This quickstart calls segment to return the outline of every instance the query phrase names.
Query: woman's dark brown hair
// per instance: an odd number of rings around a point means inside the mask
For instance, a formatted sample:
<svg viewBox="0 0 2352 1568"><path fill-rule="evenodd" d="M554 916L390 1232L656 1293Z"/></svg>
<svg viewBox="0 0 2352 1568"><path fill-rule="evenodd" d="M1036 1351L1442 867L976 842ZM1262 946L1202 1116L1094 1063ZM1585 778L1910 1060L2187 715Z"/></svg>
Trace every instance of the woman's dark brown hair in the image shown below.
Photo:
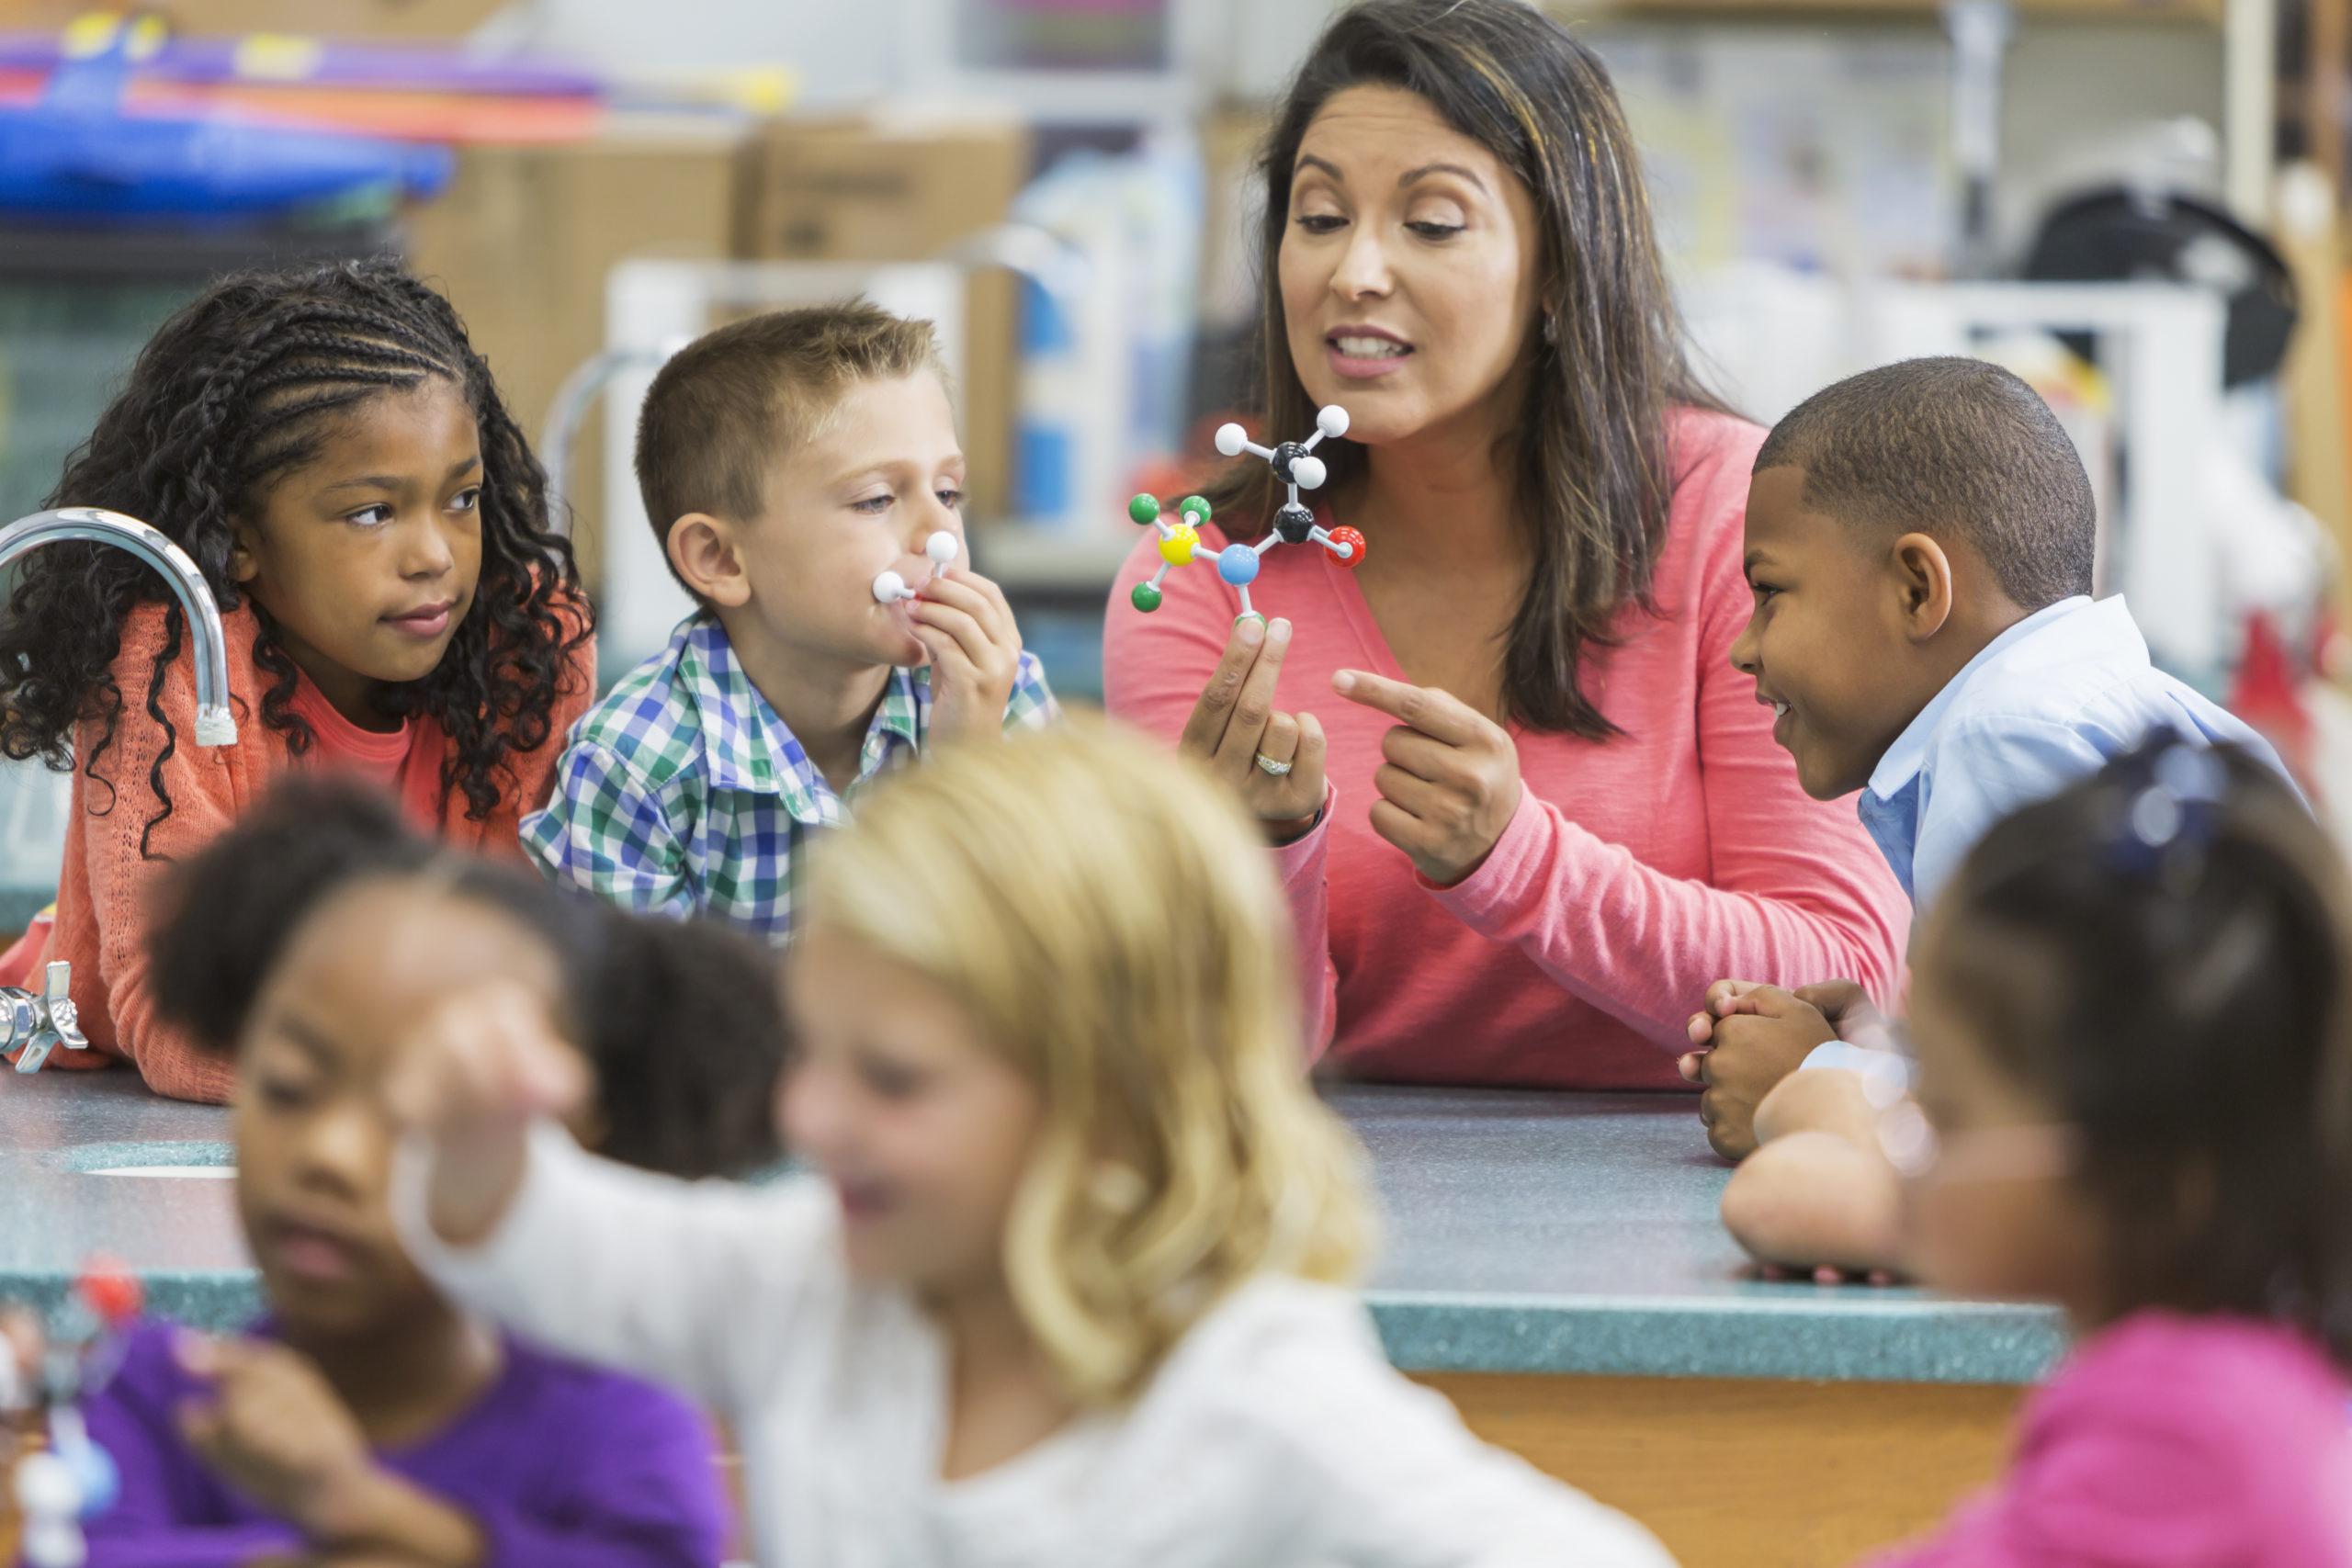
<svg viewBox="0 0 2352 1568"><path fill-rule="evenodd" d="M1312 431L1316 410L1290 356L1276 262L1288 226L1294 171L1306 129L1331 96L1358 85L1398 86L1424 97L1452 127L1487 147L1531 191L1539 219L1540 297L1550 325L1535 333L1527 407L1510 436L1520 512L1532 555L1529 585L1507 635L1503 693L1510 717L1531 728L1602 739L1619 732L1582 689L1580 663L1587 648L1611 644L1625 606L1647 604L1674 486L1666 430L1670 406L1723 407L1692 373L1661 264L1635 149L1604 65L1557 25L1518 0L1370 0L1338 16L1313 48L1284 99L1261 162L1267 189L1260 254L1262 324L1257 349L1266 428L1276 438ZM1265 528L1279 497L1265 465L1245 460L1210 495L1245 536ZM1333 487L1363 473L1363 448L1345 441L1325 445Z"/></svg>
<svg viewBox="0 0 2352 1568"><path fill-rule="evenodd" d="M2106 1217L2108 1288L2116 1314L2145 1307L2259 1315L2303 1326L2352 1369L2352 893L2338 850L2297 796L2268 767L2230 749L2192 753L2168 738L2112 761L2097 776L2008 818L1988 833L1942 895L1921 947L1918 994L1945 999L2004 1074L2031 1089L2081 1134L2077 1181ZM2184 797L2177 779L2203 771L2208 782Z"/></svg>

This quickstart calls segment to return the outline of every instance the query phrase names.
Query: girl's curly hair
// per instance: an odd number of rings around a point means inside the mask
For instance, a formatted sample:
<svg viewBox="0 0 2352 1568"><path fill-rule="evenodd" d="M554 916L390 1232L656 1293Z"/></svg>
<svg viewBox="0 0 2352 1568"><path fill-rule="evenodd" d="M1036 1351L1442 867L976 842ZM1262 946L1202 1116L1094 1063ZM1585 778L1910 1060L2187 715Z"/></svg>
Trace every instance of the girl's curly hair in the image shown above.
<svg viewBox="0 0 2352 1568"><path fill-rule="evenodd" d="M447 299L389 259L231 275L172 317L142 349L126 386L74 455L44 506L95 506L126 513L158 527L195 559L225 613L244 602L229 572L236 522L258 517L274 481L316 456L332 423L371 399L441 378L461 388L478 421L484 471L479 512L483 552L476 599L436 669L423 680L387 689L382 704L390 716L431 715L452 740L442 788L464 793L469 819L485 818L503 793L498 774L510 754L543 746L570 655L592 635L570 544L549 529L546 477ZM163 805L141 840L175 809L162 778L177 739L159 704L164 672L181 653L185 620L161 579L126 552L98 545L59 542L28 556L0 622L0 753L70 770L75 726L86 718L104 727L81 765L91 781L117 733L124 701L112 672L127 615L143 603L164 603L168 627L145 707L165 734L150 782ZM271 679L260 716L300 755L316 738L289 707L299 673L259 604L255 660Z"/></svg>

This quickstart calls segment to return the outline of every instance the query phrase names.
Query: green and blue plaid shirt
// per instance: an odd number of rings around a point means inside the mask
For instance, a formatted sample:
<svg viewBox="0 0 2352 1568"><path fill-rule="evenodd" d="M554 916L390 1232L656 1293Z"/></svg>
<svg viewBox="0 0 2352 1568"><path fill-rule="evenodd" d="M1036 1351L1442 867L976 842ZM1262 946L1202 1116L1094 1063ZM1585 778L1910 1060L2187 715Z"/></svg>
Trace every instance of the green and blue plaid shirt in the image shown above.
<svg viewBox="0 0 2352 1568"><path fill-rule="evenodd" d="M523 819L522 845L555 882L582 888L629 909L676 916L712 914L781 943L790 933L808 836L845 820L847 808L742 669L717 619L699 612L680 624L667 649L634 670L573 727L548 807ZM871 779L919 755L928 734L932 700L928 671L897 669L867 730L852 797ZM1038 661L1023 651L1004 720L1007 728L1041 727L1059 716Z"/></svg>

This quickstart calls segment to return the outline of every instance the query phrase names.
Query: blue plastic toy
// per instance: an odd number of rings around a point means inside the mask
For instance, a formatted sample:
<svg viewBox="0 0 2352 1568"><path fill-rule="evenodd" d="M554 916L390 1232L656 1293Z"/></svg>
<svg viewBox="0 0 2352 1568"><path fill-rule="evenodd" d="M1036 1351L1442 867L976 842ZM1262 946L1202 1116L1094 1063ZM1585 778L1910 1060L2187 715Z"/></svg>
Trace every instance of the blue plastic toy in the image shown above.
<svg viewBox="0 0 2352 1568"><path fill-rule="evenodd" d="M39 102L28 108L0 108L0 213L65 220L153 220L246 222L375 191L424 198L447 186L454 164L448 149L243 120L232 115L170 116L127 113L123 100L134 70L130 27L120 27L103 51L60 63Z"/></svg>

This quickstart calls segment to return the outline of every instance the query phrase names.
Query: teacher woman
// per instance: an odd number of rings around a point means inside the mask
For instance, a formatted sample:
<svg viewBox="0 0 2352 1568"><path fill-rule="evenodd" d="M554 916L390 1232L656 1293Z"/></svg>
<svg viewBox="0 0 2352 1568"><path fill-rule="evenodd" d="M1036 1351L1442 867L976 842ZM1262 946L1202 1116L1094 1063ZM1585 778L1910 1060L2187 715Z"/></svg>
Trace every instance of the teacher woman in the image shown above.
<svg viewBox="0 0 2352 1568"><path fill-rule="evenodd" d="M1209 762L1263 823L1290 897L1307 972L1308 1032L1351 1075L1399 1081L1596 1089L1681 1087L1674 1056L1707 985L1728 975L1794 984L1846 975L1889 1000L1908 925L1905 901L1849 807L1809 801L1729 649L1752 608L1741 565L1745 493L1761 432L1726 413L1692 376L1661 269L1634 150L1603 65L1562 29L1517 0L1371 0L1339 16L1316 45L1284 102L1263 158L1263 436L1302 439L1324 403L1348 410L1349 438L1327 443L1322 525L1355 527L1369 544L1352 572L1310 547L1271 551L1252 593L1272 621L1236 620L1238 597L1208 569L1178 573L1155 615L1131 608L1129 592L1159 565L1156 534L1142 540L1114 589L1105 649L1108 705ZM1259 538L1277 499L1265 464L1245 458L1211 496L1220 526Z"/></svg>

